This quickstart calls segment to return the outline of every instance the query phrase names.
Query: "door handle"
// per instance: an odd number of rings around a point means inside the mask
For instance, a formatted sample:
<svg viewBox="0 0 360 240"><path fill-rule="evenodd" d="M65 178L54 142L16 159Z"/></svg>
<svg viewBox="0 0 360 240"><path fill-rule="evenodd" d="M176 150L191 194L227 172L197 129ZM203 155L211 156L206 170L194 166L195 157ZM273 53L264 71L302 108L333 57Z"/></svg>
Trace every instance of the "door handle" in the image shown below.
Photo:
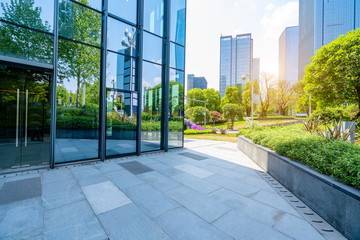
<svg viewBox="0 0 360 240"><path fill-rule="evenodd" d="M20 95L19 95L20 93L18 88L17 90L17 103L16 118L16 147L18 147L18 141L19 125L19 99Z"/></svg>
<svg viewBox="0 0 360 240"><path fill-rule="evenodd" d="M26 103L25 107L26 105L25 118L25 148L27 145L27 133L28 117L28 89L26 89Z"/></svg>

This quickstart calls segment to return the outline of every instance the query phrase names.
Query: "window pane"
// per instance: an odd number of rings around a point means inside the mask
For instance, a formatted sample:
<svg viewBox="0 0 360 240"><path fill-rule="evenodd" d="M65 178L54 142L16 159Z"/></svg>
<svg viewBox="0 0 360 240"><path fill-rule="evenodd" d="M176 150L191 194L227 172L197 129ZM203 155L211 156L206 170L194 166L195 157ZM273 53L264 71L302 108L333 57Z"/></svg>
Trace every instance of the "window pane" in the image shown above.
<svg viewBox="0 0 360 240"><path fill-rule="evenodd" d="M181 46L171 43L170 46L170 66L174 68L184 70L185 58L185 48Z"/></svg>
<svg viewBox="0 0 360 240"><path fill-rule="evenodd" d="M162 63L162 39L151 34L144 32L143 37L143 45L144 43L143 50L143 59L154 62L160 64Z"/></svg>
<svg viewBox="0 0 360 240"><path fill-rule="evenodd" d="M55 161L58 163L85 159L98 158L99 119L99 94L100 72L100 51L99 49L59 39L59 59L57 85L57 101L56 124L56 134Z"/></svg>
<svg viewBox="0 0 360 240"><path fill-rule="evenodd" d="M30 61L52 64L53 52L53 36L26 29L9 24L4 23L0 22L0 55L3 55L23 59Z"/></svg>
<svg viewBox="0 0 360 240"><path fill-rule="evenodd" d="M183 147L183 131L184 121L183 123L184 117L184 72L176 70L170 69L170 80L169 103L169 113L171 114L169 120L168 146L170 148L179 147Z"/></svg>
<svg viewBox="0 0 360 240"><path fill-rule="evenodd" d="M108 49L121 53L128 55L135 56L136 52L135 50L136 46L136 28L117 20L110 17L108 19ZM132 49L129 47L132 46Z"/></svg>
<svg viewBox="0 0 360 240"><path fill-rule="evenodd" d="M107 88L107 115L106 138L106 156L118 155L132 153L136 153L136 128L137 126L136 121L137 109L138 103L137 94L126 93L116 90Z"/></svg>
<svg viewBox="0 0 360 240"><path fill-rule="evenodd" d="M116 54L108 51L107 58L107 71L106 84L107 88L111 88L118 89L122 90L135 91L135 66L136 62L134 58L130 58L129 56L125 56L120 54ZM130 72L132 68L132 73Z"/></svg>
<svg viewBox="0 0 360 240"><path fill-rule="evenodd" d="M109 13L113 14L119 17L129 21L135 24L136 24L137 12L137 0L109 0L108 6L109 10Z"/></svg>
<svg viewBox="0 0 360 240"><path fill-rule="evenodd" d="M171 33L170 40L185 46L185 37L186 17L186 11L185 0L172 0L171 3Z"/></svg>
<svg viewBox="0 0 360 240"><path fill-rule="evenodd" d="M161 113L162 107L161 103L162 97L162 67L158 65L149 63L147 62L143 62L143 74L142 85L143 89L142 94L142 100L141 133L141 149L143 152L147 151L158 150L160 149L161 131Z"/></svg>
<svg viewBox="0 0 360 240"><path fill-rule="evenodd" d="M164 15L164 4L163 0L145 0L144 5L144 29L161 36L163 36Z"/></svg>
<svg viewBox="0 0 360 240"><path fill-rule="evenodd" d="M101 34L101 14L77 4L72 2L68 0L61 0L59 3L59 35L65 37L85 43L87 43L96 46L100 46Z"/></svg>
<svg viewBox="0 0 360 240"><path fill-rule="evenodd" d="M100 0L74 0L76 1L92 8L96 9L100 11L102 10L102 1Z"/></svg>
<svg viewBox="0 0 360 240"><path fill-rule="evenodd" d="M0 19L6 20L8 21L36 29L48 32L53 32L53 27L54 1L44 0L25 1L21 1L1 0L0 15Z"/></svg>

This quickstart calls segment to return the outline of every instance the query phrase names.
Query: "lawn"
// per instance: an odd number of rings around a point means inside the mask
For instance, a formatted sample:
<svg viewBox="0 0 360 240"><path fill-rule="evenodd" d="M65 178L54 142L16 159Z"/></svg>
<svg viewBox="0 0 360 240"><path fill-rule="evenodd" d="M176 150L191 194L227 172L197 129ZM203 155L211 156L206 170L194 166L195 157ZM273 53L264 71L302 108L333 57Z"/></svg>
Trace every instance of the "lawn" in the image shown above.
<svg viewBox="0 0 360 240"><path fill-rule="evenodd" d="M188 139L208 140L221 141L226 141L235 143L237 142L237 138L235 133L230 133L228 134L223 135L219 134L208 134L190 135L185 135L185 138Z"/></svg>

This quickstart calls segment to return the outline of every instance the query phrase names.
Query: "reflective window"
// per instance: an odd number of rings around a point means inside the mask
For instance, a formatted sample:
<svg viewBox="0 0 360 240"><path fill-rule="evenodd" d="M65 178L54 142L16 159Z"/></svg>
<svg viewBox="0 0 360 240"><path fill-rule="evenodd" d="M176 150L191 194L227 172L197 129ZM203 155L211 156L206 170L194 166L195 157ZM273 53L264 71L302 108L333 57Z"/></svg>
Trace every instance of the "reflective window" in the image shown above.
<svg viewBox="0 0 360 240"><path fill-rule="evenodd" d="M19 1L5 0L1 0L0 13L0 19L19 24L25 26L44 31L48 32L52 32L53 28L54 1L42 0L35 0L31 1L27 0Z"/></svg>
<svg viewBox="0 0 360 240"><path fill-rule="evenodd" d="M172 69L170 71L170 78L169 101L169 114L170 112L169 121L168 144L169 148L179 147L183 147L183 133L184 121L183 123L184 117L184 72Z"/></svg>
<svg viewBox="0 0 360 240"><path fill-rule="evenodd" d="M185 48L181 46L177 45L173 43L170 43L170 66L177 69L184 70L185 60Z"/></svg>
<svg viewBox="0 0 360 240"><path fill-rule="evenodd" d="M107 88L107 114L106 137L106 156L123 155L121 154L136 153L136 136L137 118L138 98L137 93L126 93L115 89Z"/></svg>
<svg viewBox="0 0 360 240"><path fill-rule="evenodd" d="M113 14L119 17L129 21L135 24L136 24L137 12L137 0L109 0L108 5L110 15L111 14Z"/></svg>
<svg viewBox="0 0 360 240"><path fill-rule="evenodd" d="M95 158L98 158L99 118L99 94L100 72L100 51L99 49L60 39L59 42L59 59L57 83L57 91L56 134L55 159L56 163Z"/></svg>
<svg viewBox="0 0 360 240"><path fill-rule="evenodd" d="M76 1L92 8L96 9L100 11L102 10L102 1L100 0L74 0Z"/></svg>
<svg viewBox="0 0 360 240"><path fill-rule="evenodd" d="M164 16L164 1L162 0L145 0L144 3L144 29L145 29L151 32L160 36L163 36Z"/></svg>
<svg viewBox="0 0 360 240"><path fill-rule="evenodd" d="M162 63L162 54L163 42L162 38L154 36L154 35L144 32L143 37L143 59L154 62L160 64Z"/></svg>
<svg viewBox="0 0 360 240"><path fill-rule="evenodd" d="M143 62L142 95L141 99L142 103L141 130L141 149L143 152L147 151L158 150L160 149L161 133L161 119L162 103L161 105L162 97L162 66L146 62Z"/></svg>
<svg viewBox="0 0 360 240"><path fill-rule="evenodd" d="M19 27L9 24L0 22L0 55L18 58L26 60L51 64L53 55L53 36L41 33L23 28Z"/></svg>
<svg viewBox="0 0 360 240"><path fill-rule="evenodd" d="M131 91L135 91L135 66L136 62L134 58L127 56L110 52L108 52L107 57L106 84L107 88L111 88L124 90ZM132 68L132 73L131 71Z"/></svg>
<svg viewBox="0 0 360 240"><path fill-rule="evenodd" d="M170 21L171 31L170 40L185 46L185 38L186 18L186 0L172 0L171 3L171 23Z"/></svg>
<svg viewBox="0 0 360 240"><path fill-rule="evenodd" d="M117 20L113 18L109 17L108 20L108 31L107 36L108 40L107 45L108 43L108 49L124 54L135 56L136 52L135 47L136 49L136 28Z"/></svg>
<svg viewBox="0 0 360 240"><path fill-rule="evenodd" d="M84 7L69 0L61 0L59 3L59 35L65 37L85 43L90 44L96 46L100 46L101 34L101 14L90 9Z"/></svg>

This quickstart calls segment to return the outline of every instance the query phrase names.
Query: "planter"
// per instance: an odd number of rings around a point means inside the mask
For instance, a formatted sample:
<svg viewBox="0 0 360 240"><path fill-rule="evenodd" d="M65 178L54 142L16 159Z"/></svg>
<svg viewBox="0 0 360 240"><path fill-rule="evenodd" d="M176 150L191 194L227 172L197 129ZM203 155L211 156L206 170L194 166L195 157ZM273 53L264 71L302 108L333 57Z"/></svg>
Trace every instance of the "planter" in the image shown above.
<svg viewBox="0 0 360 240"><path fill-rule="evenodd" d="M360 239L360 191L352 187L343 184L325 175L319 173L307 166L301 163L279 155L269 149L253 143L252 141L242 136L238 136L238 148L262 168L311 208L319 215L332 225L340 232L350 239Z"/></svg>
<svg viewBox="0 0 360 240"><path fill-rule="evenodd" d="M341 130L343 134L346 129L351 127L350 132L354 130L355 130L356 126L356 123L349 121L343 121L341 126ZM354 132L349 136L348 140L354 139L355 137L355 132ZM350 141L354 144L355 142L354 140Z"/></svg>

